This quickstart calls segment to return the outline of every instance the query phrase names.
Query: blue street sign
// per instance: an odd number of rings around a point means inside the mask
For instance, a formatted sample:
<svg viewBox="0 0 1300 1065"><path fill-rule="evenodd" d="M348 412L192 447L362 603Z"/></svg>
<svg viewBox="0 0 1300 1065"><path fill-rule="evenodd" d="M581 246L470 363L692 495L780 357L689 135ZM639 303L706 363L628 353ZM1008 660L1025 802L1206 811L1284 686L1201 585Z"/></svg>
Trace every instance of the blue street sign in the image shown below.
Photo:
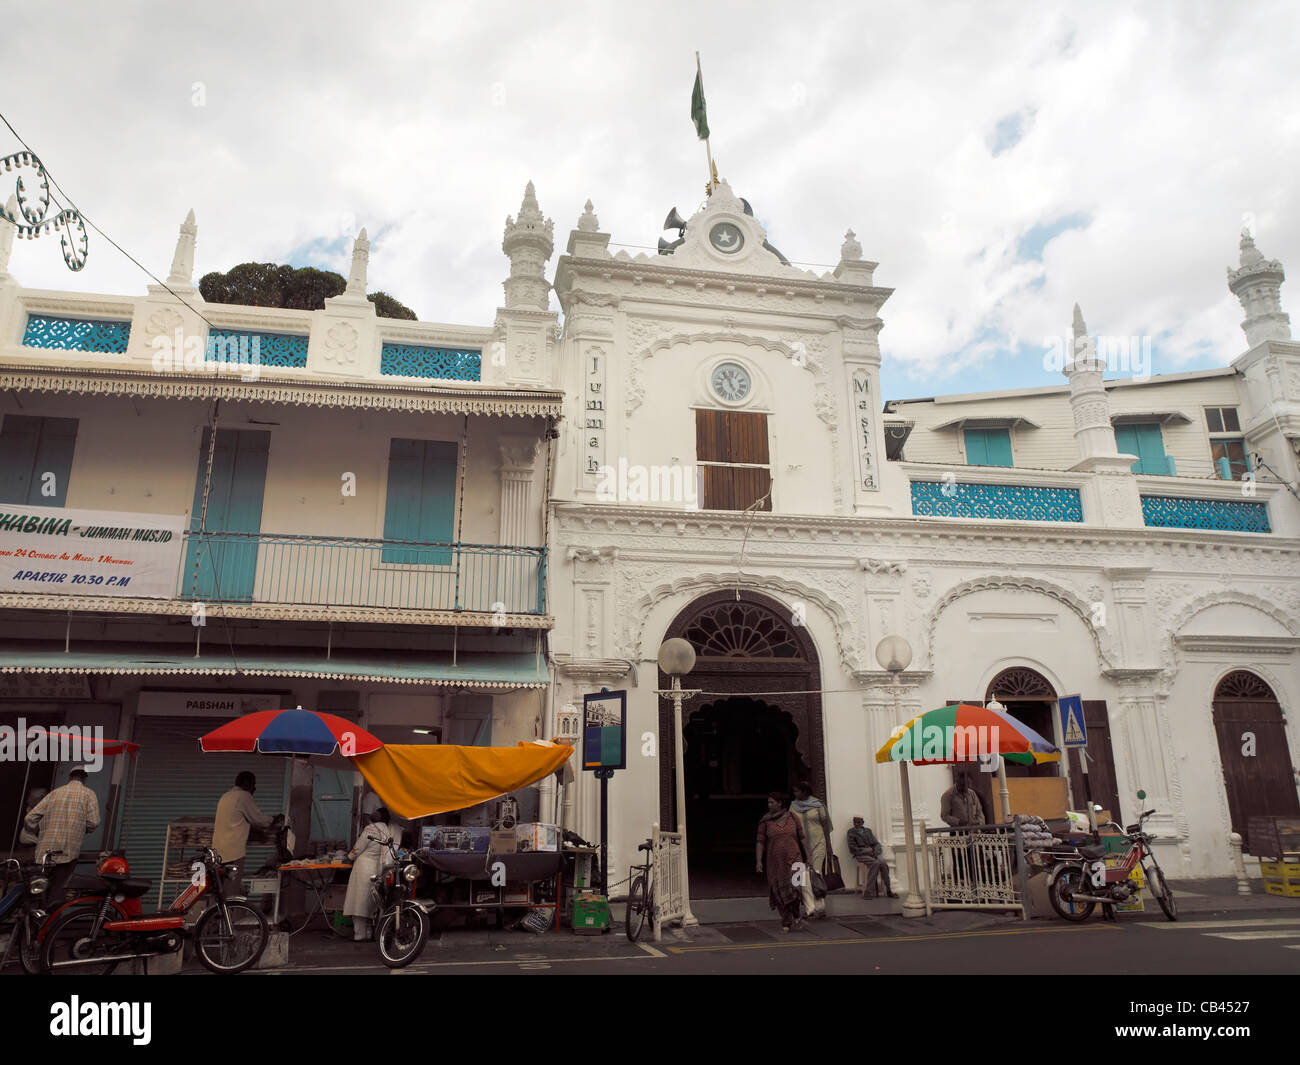
<svg viewBox="0 0 1300 1065"><path fill-rule="evenodd" d="M1073 695L1058 699L1061 723L1062 746L1067 747L1086 747L1087 743L1081 696Z"/></svg>

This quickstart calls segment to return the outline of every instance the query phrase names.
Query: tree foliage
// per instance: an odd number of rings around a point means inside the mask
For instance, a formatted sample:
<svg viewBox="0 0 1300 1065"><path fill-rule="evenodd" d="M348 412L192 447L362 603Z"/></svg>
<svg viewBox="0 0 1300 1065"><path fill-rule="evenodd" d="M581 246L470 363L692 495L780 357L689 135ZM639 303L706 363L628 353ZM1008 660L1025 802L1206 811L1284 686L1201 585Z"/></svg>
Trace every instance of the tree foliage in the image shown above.
<svg viewBox="0 0 1300 1065"><path fill-rule="evenodd" d="M306 310L323 310L325 300L342 294L346 290L347 280L338 273L308 267L298 268L268 263L242 263L224 273L214 272L204 275L199 282L199 291L206 302ZM417 321L414 312L386 293L378 292L366 297L375 304L377 316Z"/></svg>

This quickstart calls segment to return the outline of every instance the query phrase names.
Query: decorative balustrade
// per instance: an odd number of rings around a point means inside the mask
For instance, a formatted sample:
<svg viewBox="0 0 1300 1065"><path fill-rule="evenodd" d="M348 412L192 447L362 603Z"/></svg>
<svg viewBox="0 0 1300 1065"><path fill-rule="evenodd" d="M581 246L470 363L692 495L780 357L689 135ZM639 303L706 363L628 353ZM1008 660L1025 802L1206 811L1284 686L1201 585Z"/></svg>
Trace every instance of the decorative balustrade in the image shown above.
<svg viewBox="0 0 1300 1065"><path fill-rule="evenodd" d="M417 345L408 345L393 343L383 343L381 350L381 375L453 380L476 381L481 380L481 352L474 350L451 349Z"/></svg>
<svg viewBox="0 0 1300 1065"><path fill-rule="evenodd" d="M949 517L1000 520L1083 522L1079 489L1022 485L927 481L911 481L912 508L914 516Z"/></svg>
<svg viewBox="0 0 1300 1065"><path fill-rule="evenodd" d="M212 329L208 336L205 359L210 362L295 368L305 368L307 364L308 339L306 335L284 334L228 329Z"/></svg>
<svg viewBox="0 0 1300 1065"><path fill-rule="evenodd" d="M25 347L101 353L122 354L127 350L131 325L129 321L81 319L32 314L28 317L21 343Z"/></svg>
<svg viewBox="0 0 1300 1065"><path fill-rule="evenodd" d="M287 535L263 533L187 532L178 598L197 601L383 608L512 614L541 614L545 612L546 548ZM385 561L384 554L400 548L399 558L427 560L416 564Z"/></svg>
<svg viewBox="0 0 1300 1065"><path fill-rule="evenodd" d="M1150 527L1164 527L1244 532L1270 533L1271 529L1266 505L1258 502L1151 495L1141 495L1141 502L1145 524Z"/></svg>

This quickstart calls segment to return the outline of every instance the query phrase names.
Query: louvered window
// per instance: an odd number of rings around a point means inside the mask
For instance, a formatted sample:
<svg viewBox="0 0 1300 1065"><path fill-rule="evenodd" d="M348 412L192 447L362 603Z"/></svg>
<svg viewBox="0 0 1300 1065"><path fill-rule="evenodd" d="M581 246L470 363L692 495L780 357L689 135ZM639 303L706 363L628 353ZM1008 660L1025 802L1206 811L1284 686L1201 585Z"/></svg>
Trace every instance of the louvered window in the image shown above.
<svg viewBox="0 0 1300 1065"><path fill-rule="evenodd" d="M771 468L765 415L730 411L697 410L697 460L701 481L699 496L701 509L744 510L757 503L755 509L771 511Z"/></svg>

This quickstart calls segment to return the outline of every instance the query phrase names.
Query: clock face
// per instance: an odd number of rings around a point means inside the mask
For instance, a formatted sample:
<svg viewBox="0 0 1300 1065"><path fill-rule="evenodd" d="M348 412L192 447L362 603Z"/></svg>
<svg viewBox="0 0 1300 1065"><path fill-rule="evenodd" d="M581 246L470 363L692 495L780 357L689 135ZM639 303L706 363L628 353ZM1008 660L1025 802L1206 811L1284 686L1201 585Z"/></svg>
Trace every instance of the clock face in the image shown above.
<svg viewBox="0 0 1300 1065"><path fill-rule="evenodd" d="M729 222L720 222L712 228L709 235L712 245L721 252L731 254L739 251L744 243L744 234L738 226Z"/></svg>
<svg viewBox="0 0 1300 1065"><path fill-rule="evenodd" d="M723 401L736 402L744 399L751 391L751 380L749 374L743 367L735 363L727 362L719 365L713 372L711 382L714 391Z"/></svg>

